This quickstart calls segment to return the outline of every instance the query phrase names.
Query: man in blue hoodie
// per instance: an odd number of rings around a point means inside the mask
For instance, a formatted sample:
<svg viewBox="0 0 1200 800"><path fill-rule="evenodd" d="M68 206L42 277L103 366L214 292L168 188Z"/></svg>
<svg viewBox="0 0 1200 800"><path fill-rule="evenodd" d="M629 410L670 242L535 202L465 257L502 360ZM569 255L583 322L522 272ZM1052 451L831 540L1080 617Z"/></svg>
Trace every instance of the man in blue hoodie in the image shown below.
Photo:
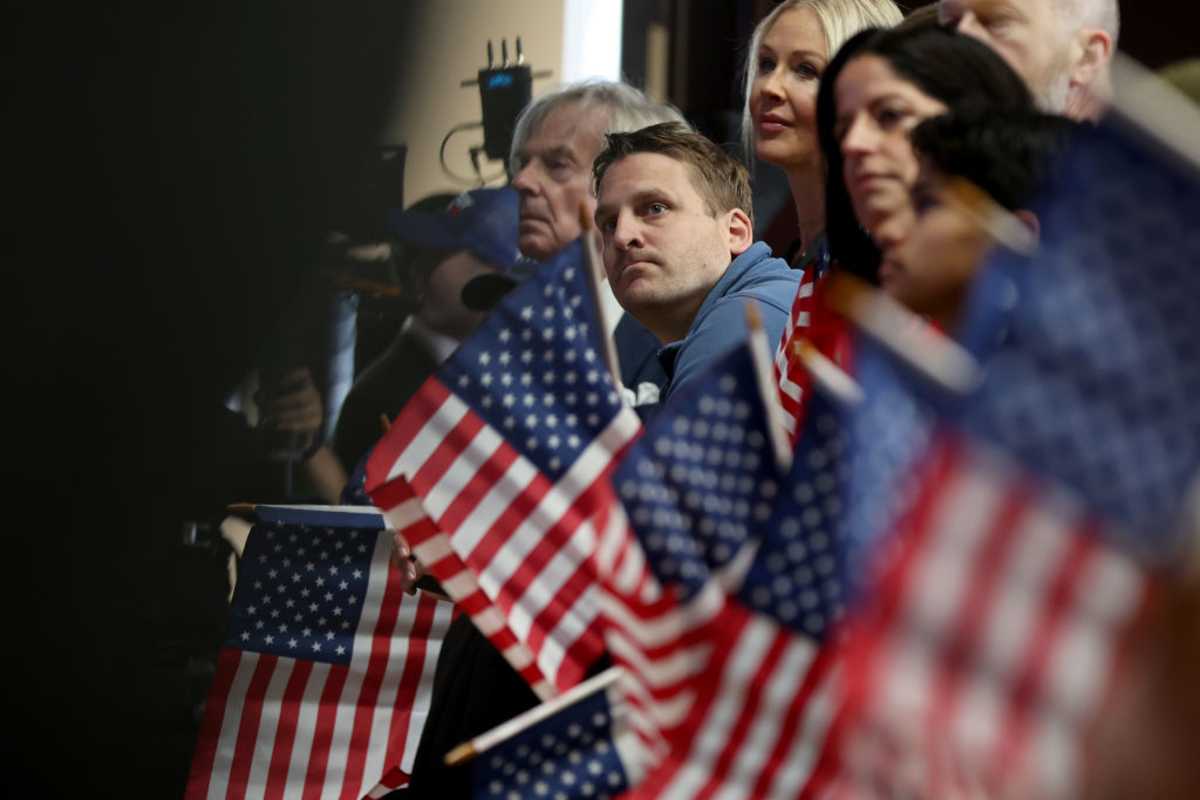
<svg viewBox="0 0 1200 800"><path fill-rule="evenodd" d="M663 399L703 373L710 361L746 339L745 302L757 303L770 343L779 342L801 277L763 243L754 243L751 193L746 168L708 139L675 123L660 123L634 132L608 134L607 145L593 164L597 198L596 224L602 234L605 266L612 289L621 305L660 339L664 347L658 352L669 379Z"/></svg>

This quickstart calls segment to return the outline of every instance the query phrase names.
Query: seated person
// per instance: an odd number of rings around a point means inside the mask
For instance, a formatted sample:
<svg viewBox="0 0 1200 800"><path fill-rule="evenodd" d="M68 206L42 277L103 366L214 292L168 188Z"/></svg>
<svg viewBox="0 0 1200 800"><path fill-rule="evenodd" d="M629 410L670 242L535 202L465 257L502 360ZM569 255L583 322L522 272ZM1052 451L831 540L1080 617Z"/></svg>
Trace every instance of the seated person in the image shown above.
<svg viewBox="0 0 1200 800"><path fill-rule="evenodd" d="M347 470L356 467L383 434L381 415L392 420L432 373L480 323L486 314L464 307L461 297L463 287L475 277L513 269L517 261L517 192L507 189L477 189L459 196L448 207L430 208L424 200L394 217L389 228L404 249L401 266L412 285L417 307L405 322L392 344L357 377L344 403L334 433L334 451Z"/></svg>
<svg viewBox="0 0 1200 800"><path fill-rule="evenodd" d="M746 167L705 137L673 123L661 123L630 133L612 133L594 165L597 200L596 222L603 239L603 257L609 282L620 304L659 339L663 346L660 357L669 379L663 398L702 374L710 361L745 340L745 301L757 303L770 343L780 341L801 276L762 243L754 243L751 195Z"/></svg>
<svg viewBox="0 0 1200 800"><path fill-rule="evenodd" d="M948 333L959 324L974 273L995 243L984 219L1003 209L1037 237L1040 222L1029 208L1055 161L1079 124L1062 117L1030 111L1022 113L992 111L935 117L920 124L912 133L912 142L920 163L919 176L911 193L916 220L906 236L888 245L880 271L881 287L914 312L925 316Z"/></svg>

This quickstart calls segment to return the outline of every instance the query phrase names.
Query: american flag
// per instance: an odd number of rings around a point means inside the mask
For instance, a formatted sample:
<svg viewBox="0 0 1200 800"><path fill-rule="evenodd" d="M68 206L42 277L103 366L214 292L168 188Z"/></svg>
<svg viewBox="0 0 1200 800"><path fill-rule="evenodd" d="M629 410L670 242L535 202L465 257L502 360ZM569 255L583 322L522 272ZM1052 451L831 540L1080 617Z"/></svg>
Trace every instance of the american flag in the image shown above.
<svg viewBox="0 0 1200 800"><path fill-rule="evenodd" d="M637 696L630 700L665 732L679 725L678 687L686 676L687 659L680 657L688 632L719 608L724 594L711 579L718 574L731 576L748 564L749 548L772 511L783 476L771 446L758 379L749 349L741 345L716 362L707 374L670 399L616 470L612 480L624 510L622 525L614 526L598 550L599 572L606 577L601 595L606 623L605 638L612 657L639 679ZM677 666L663 671L654 666L661 655ZM619 567L609 564L620 557Z"/></svg>
<svg viewBox="0 0 1200 800"><path fill-rule="evenodd" d="M437 528L444 532L455 558L453 564L426 563L455 600L478 587L494 607L517 642L528 648L543 679L560 690L574 685L603 648L598 627L594 572L590 560L597 542L596 515L604 515L612 499L606 484L615 460L641 431L637 415L623 404L605 363L601 326L578 242L508 295L472 337L419 390L372 453L367 468L368 491L403 475Z"/></svg>
<svg viewBox="0 0 1200 800"><path fill-rule="evenodd" d="M798 288L787 324L775 355L775 368L785 426L794 443L800 436L804 425L806 396L812 391L812 381L802 359L797 355L796 348L801 341L809 340L820 353L841 368L848 371L852 362L851 342L847 322L827 306L824 289L830 274L828 256L812 261L805 271Z"/></svg>
<svg viewBox="0 0 1200 800"><path fill-rule="evenodd" d="M390 562L392 543L377 514L289 510L252 528L239 567L228 636L220 651L186 791L187 798L284 797L360 797L379 790L381 782L396 788L406 783L429 706L435 664L454 609L426 594L406 595ZM348 520L354 527L336 525Z"/></svg>
<svg viewBox="0 0 1200 800"><path fill-rule="evenodd" d="M823 746L836 710L841 671L826 636L842 614L841 566L838 551L843 439L837 407L817 390L808 399L810 414L790 473L783 473L770 454L763 416L743 414L761 404L747 351L739 348L720 361L689 396L674 398L657 416L613 477L637 536L635 544L662 588L658 594L613 591L605 602L610 650L642 683L645 701L668 743L657 766L630 797L693 797L715 792L757 797L796 797L825 764ZM725 425L717 439L711 438L717 423ZM728 435L739 424L745 431Z"/></svg>
<svg viewBox="0 0 1200 800"><path fill-rule="evenodd" d="M768 518L756 525L754 555L748 568L725 586L732 594L699 626L688 631L687 645L706 657L676 692L687 699L686 716L672 733L671 753L637 790L637 797L691 797L717 793L748 797L791 798L807 793L830 770L827 746L840 697L842 673L836 627L843 616L843 572L839 529L843 502L844 437L841 407L817 389L807 397L807 421L792 464Z"/></svg>
<svg viewBox="0 0 1200 800"><path fill-rule="evenodd" d="M1200 294L1200 227L1200 171L1160 146L1117 114L1102 126L1082 132L1054 171L1055 177L1036 209L1043 233L1039 255L1031 262L1005 253L985 269L965 329L968 345L985 358L987 381L963 420L966 428L1003 448L1034 472L1060 482L1079 493L1093 509L1120 525L1125 544L1160 556L1169 551L1187 489L1200 470L1200 334L1193 307Z"/></svg>
<svg viewBox="0 0 1200 800"><path fill-rule="evenodd" d="M605 800L622 795L629 787L640 782L646 769L646 755L639 737L629 721L631 711L618 687L610 686L575 703L478 757L473 780L473 796L478 800Z"/></svg>
<svg viewBox="0 0 1200 800"><path fill-rule="evenodd" d="M1102 709L1130 635L1138 623L1152 584L1142 566L1112 545L1113 533L1071 494L1033 477L990 446L942 430L922 474L920 493L897 535L899 544L874 587L869 604L857 615L845 657L847 694L838 724L841 772L831 795L851 797L895 796L956 797L992 796L1042 798L1072 797L1078 792L1087 733Z"/></svg>

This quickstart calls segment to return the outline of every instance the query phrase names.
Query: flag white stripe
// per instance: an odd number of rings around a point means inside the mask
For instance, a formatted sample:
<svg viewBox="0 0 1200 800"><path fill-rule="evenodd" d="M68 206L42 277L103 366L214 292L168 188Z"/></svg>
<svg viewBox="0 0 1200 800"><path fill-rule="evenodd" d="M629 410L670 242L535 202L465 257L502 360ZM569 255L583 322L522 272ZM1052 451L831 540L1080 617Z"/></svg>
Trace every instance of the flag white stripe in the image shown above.
<svg viewBox="0 0 1200 800"><path fill-rule="evenodd" d="M378 695L370 729L369 746L362 776L362 787L374 786L392 765L384 763L387 752L387 744L393 717L397 709L397 696L410 648L409 635L413 630L421 604L419 596L405 595L401 600L388 654L388 663Z"/></svg>
<svg viewBox="0 0 1200 800"><path fill-rule="evenodd" d="M591 627L597 616L598 610L598 595L594 583L590 583L573 604L560 618L556 625L550 630L538 655L539 667L545 676L558 674L569 648Z"/></svg>
<svg viewBox="0 0 1200 800"><path fill-rule="evenodd" d="M712 779L711 769L727 741L745 703L749 681L760 667L774 638L774 624L758 619L752 619L746 624L720 679L720 686L702 725L695 735L685 762L664 789L663 797L692 798Z"/></svg>
<svg viewBox="0 0 1200 800"><path fill-rule="evenodd" d="M415 695L408 727L406 732L403 757L400 767L405 772L411 774L419 744L421 733L427 720L432 699L433 684L441 648L453 618L454 607L452 603L437 601L419 684Z"/></svg>
<svg viewBox="0 0 1200 800"><path fill-rule="evenodd" d="M226 796L241 719L248 688L260 657L256 652L243 651L240 656L237 668L227 697L221 729L217 743L211 780L209 784L208 797L217 800Z"/></svg>
<svg viewBox="0 0 1200 800"><path fill-rule="evenodd" d="M967 669L961 704L949 726L963 741L985 753L997 746L1004 729L1006 706L1000 693L1005 687L995 685L995 676L1014 675L1042 617L1043 598L1066 552L1070 534L1040 506L1029 509L1013 534L1016 538L1005 564L990 566L1001 571L991 605L986 611L976 650L982 662ZM1014 592L1011 586L1021 586Z"/></svg>
<svg viewBox="0 0 1200 800"><path fill-rule="evenodd" d="M518 455L498 479L493 483L484 496L453 533L452 544L455 550L466 562L466 555L474 552L479 543L491 530L500 516L508 510L515 499L528 489L537 475L537 469L524 457Z"/></svg>
<svg viewBox="0 0 1200 800"><path fill-rule="evenodd" d="M771 784L768 797L783 800L797 797L808 782L824 748L829 729L834 720L842 692L842 675L837 666L833 664L802 710L802 722L798 733L793 736L790 748Z"/></svg>
<svg viewBox="0 0 1200 800"><path fill-rule="evenodd" d="M785 717L804 675L812 665L817 655L817 647L807 639L794 638L787 646L771 675L753 712L752 722L743 740L737 744L737 754L726 779L714 797L720 800L736 800L745 793L745 788L755 785L774 746L781 734Z"/></svg>
<svg viewBox="0 0 1200 800"><path fill-rule="evenodd" d="M425 493L424 504L431 518L440 522L449 507L461 494L468 484L476 478L484 464L491 460L503 443L503 439L491 428L484 424L475 434L465 448L457 454L450 466L438 480L436 484Z"/></svg>
<svg viewBox="0 0 1200 800"><path fill-rule="evenodd" d="M251 769L248 777L247 796L261 795L266 789L272 753L274 749L276 734L282 710L282 702L284 693L295 666L295 660L288 658L278 658L267 687L263 701L259 726L254 746L254 754Z"/></svg>
<svg viewBox="0 0 1200 800"><path fill-rule="evenodd" d="M391 537L385 530L376 534L367 590L361 615L355 633L351 659L336 711L329 753L344 754L349 752L361 688L371 657L372 643L386 588L388 567L392 546ZM343 758L332 758L327 762L322 797L338 797L342 791L346 764Z"/></svg>
<svg viewBox="0 0 1200 800"><path fill-rule="evenodd" d="M320 700L325 686L329 679L331 665L324 662L314 663L305 687L297 719L296 735L293 747L293 756L289 764L285 794L288 798L301 796L305 786L307 770L311 759L313 741L315 737Z"/></svg>
<svg viewBox="0 0 1200 800"><path fill-rule="evenodd" d="M401 475L411 478L413 473L438 449L447 436L459 423L468 411L468 407L451 392L438 409L425 424L392 466L386 480L391 480Z"/></svg>

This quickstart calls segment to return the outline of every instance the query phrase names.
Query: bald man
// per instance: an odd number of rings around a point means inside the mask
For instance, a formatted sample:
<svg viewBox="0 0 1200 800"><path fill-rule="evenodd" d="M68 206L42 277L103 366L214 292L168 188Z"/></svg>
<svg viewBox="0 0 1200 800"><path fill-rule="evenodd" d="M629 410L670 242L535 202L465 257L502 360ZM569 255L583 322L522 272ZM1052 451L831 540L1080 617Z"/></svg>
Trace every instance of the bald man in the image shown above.
<svg viewBox="0 0 1200 800"><path fill-rule="evenodd" d="M1110 64L1118 42L1120 20L1117 0L939 0L939 21L991 46L1023 77L1044 110L1082 120L1096 119L1101 115L1111 94Z"/></svg>

